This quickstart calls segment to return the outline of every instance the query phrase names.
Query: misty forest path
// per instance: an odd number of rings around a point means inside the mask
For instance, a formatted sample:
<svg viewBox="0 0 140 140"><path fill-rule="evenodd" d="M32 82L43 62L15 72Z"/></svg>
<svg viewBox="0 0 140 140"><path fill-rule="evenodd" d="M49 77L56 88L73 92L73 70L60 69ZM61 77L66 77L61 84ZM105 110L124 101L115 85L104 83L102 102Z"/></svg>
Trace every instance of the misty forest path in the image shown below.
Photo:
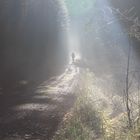
<svg viewBox="0 0 140 140"><path fill-rule="evenodd" d="M7 95L3 94L0 95L0 140L50 140L56 131L59 124L63 119L64 116L69 110L73 105L75 100L74 88L77 85L79 72L77 70L76 66L70 64L63 74L57 77L53 77L39 86L34 89L29 88L27 89L21 89L16 91L12 91L13 93Z"/></svg>

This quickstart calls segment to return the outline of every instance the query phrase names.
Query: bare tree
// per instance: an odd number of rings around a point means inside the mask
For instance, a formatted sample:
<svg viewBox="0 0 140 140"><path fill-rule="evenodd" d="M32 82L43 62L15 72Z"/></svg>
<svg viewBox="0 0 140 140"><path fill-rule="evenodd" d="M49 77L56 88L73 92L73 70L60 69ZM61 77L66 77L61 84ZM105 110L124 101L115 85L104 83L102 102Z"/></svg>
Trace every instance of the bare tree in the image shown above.
<svg viewBox="0 0 140 140"><path fill-rule="evenodd" d="M130 88L129 83L129 79L130 65L130 59L131 51L131 47L130 43L131 44L129 40L129 45L128 54L127 62L126 75L125 84L125 88L124 95L126 108L128 121L128 127L131 128L132 126L131 111L130 105L129 94L130 94L129 90Z"/></svg>

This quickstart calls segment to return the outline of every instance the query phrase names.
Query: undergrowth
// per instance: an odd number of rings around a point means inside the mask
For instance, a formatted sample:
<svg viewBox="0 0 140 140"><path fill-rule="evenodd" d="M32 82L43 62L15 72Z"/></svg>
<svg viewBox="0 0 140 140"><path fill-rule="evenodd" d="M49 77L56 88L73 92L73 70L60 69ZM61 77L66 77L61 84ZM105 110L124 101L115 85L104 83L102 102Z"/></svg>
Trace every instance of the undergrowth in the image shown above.
<svg viewBox="0 0 140 140"><path fill-rule="evenodd" d="M94 98L94 92L91 87L92 85L92 76L88 73L84 73L81 77L79 87L78 85L75 91L77 96L77 99L73 107L70 112L66 114L60 126L53 139L54 140L140 140L140 123L138 118L138 120L134 127L130 129L128 129L127 124L126 126L127 122L126 113L123 113L118 116L111 118L109 113L103 108L99 105L99 106L94 102L92 97L91 94L92 94Z"/></svg>

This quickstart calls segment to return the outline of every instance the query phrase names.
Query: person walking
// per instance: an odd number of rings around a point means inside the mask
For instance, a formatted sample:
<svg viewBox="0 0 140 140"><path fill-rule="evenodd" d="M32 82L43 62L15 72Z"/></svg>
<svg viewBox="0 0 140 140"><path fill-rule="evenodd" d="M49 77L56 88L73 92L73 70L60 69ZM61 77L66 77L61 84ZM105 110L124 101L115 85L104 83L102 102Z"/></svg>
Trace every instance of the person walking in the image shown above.
<svg viewBox="0 0 140 140"><path fill-rule="evenodd" d="M76 61L75 60L75 53L73 51L72 56L72 62Z"/></svg>

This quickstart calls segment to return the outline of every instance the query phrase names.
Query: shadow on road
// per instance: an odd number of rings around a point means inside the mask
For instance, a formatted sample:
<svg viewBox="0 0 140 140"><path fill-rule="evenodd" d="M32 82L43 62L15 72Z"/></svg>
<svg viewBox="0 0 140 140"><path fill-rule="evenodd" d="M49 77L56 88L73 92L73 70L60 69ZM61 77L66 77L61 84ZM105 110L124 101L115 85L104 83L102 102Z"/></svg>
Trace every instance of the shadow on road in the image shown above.
<svg viewBox="0 0 140 140"><path fill-rule="evenodd" d="M15 139L21 140L25 139L34 140L50 140L53 135L57 129L58 125L62 121L63 117L68 110L73 106L75 100L75 96L73 93L73 88L75 87L77 80L78 73L75 72L75 70L74 66L69 66L71 67L71 71L67 69L66 70L61 76L51 78L50 80L44 82L39 86L31 87L31 86L27 88L26 86L6 92L10 92L10 94L5 93L0 95L0 139L3 140L17 140Z"/></svg>

